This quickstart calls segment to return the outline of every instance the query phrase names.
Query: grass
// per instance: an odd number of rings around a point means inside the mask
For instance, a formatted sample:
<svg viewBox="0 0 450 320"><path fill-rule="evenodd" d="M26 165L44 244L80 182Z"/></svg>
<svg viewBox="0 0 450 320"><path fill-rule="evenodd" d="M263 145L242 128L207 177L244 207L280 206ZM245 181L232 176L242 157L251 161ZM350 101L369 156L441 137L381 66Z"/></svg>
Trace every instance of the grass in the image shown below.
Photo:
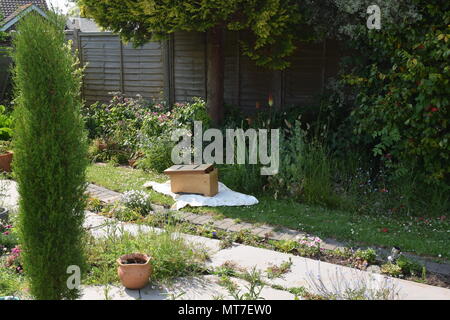
<svg viewBox="0 0 450 320"><path fill-rule="evenodd" d="M168 231L160 233L153 232L145 233L134 236L128 233L124 232L119 235L113 228L106 238L98 239L89 238L87 248L87 256L88 272L84 284L97 285L104 285L118 283L116 259L122 255L137 252L147 254L152 257L152 272L151 280L159 282L166 281L179 277L197 274L202 270L201 264L208 258L205 251L191 246L185 242L182 238L174 237L172 232Z"/></svg>
<svg viewBox="0 0 450 320"><path fill-rule="evenodd" d="M110 164L100 165L95 164L88 167L87 172L87 181L118 192L123 192L131 190L147 190L150 195L150 199L153 203L171 205L175 202L171 198L160 194L151 190L146 189L142 186L145 182L150 181L164 182L168 180L167 176L149 171L145 171L137 169L133 169L125 167L116 167Z"/></svg>
<svg viewBox="0 0 450 320"><path fill-rule="evenodd" d="M26 294L25 290L27 283L25 276L16 272L14 269L8 268L2 265L1 264L0 270L0 296L16 296L22 297ZM4 262L0 262L2 264Z"/></svg>
<svg viewBox="0 0 450 320"><path fill-rule="evenodd" d="M347 242L351 245L369 245L390 248L397 245L404 251L432 257L437 259L442 258L448 260L450 256L449 236L450 232L450 224L448 220L439 218L419 219L414 217L390 215L371 215L359 214L343 210L333 210L317 206L312 206L286 199L276 200L269 196L260 196L258 205L246 207L186 208L192 212L212 214L254 223L266 223L276 226L286 227L310 233L323 238L331 238ZM119 192L134 189L142 190L143 183L150 180L161 181L168 180L162 175L121 167L91 165L87 170L88 181ZM173 199L159 194L149 190L151 201L158 204L169 205L173 204Z"/></svg>

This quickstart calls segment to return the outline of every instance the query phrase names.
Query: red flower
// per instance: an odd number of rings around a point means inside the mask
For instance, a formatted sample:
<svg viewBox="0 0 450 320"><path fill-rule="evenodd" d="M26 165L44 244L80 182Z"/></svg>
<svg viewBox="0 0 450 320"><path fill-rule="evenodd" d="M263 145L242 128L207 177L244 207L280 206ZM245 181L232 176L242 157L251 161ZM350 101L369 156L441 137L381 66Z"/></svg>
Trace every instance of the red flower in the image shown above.
<svg viewBox="0 0 450 320"><path fill-rule="evenodd" d="M383 228L382 227L381 232L387 233L389 231L388 228Z"/></svg>
<svg viewBox="0 0 450 320"><path fill-rule="evenodd" d="M432 112L437 112L439 109L440 108L434 107L429 110Z"/></svg>

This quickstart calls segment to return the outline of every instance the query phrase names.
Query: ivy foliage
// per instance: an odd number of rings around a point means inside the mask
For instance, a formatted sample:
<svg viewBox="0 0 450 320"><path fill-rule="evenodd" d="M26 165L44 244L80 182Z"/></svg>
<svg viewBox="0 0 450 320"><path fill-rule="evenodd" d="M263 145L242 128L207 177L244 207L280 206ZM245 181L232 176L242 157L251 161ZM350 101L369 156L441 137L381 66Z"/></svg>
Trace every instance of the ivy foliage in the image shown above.
<svg viewBox="0 0 450 320"><path fill-rule="evenodd" d="M438 0L332 0L326 1L304 0L307 20L318 36L338 39L348 54L341 60L340 77L335 81L330 83L330 96L324 108L329 116L331 142L333 149L346 150L350 147L370 147L376 158L380 159L398 175L414 172L423 181L449 185L450 171L450 149L449 110L450 88L449 84L450 28L450 2ZM369 30L366 25L368 17L367 8L374 4L378 5L381 11L381 30Z"/></svg>
<svg viewBox="0 0 450 320"><path fill-rule="evenodd" d="M374 154L385 159L387 164L396 169L397 173L404 174L407 169L413 168L423 173L425 180L436 182L449 181L450 169L450 132L449 128L450 106L450 2L434 0L410 0L405 2L415 7L415 15L402 15L402 11L397 12L401 19L395 23L384 23L382 29L366 31L367 37L365 41L354 44L354 48L368 52L365 63L358 66L344 80L357 91L356 106L352 114L357 123L355 133L359 135L369 133L373 138L375 145L373 149Z"/></svg>
<svg viewBox="0 0 450 320"><path fill-rule="evenodd" d="M231 31L247 30L251 36L241 41L241 47L243 54L249 57L259 65L282 70L290 65L286 58L296 49L295 41L301 33L299 31L299 25L302 21L302 15L298 1L290 0L200 0L178 1L154 0L79 0L79 4L85 14L95 19L100 26L119 34L124 40L132 42L136 45L141 45L151 40L159 40L176 31L197 31L204 32L216 26L220 26Z"/></svg>

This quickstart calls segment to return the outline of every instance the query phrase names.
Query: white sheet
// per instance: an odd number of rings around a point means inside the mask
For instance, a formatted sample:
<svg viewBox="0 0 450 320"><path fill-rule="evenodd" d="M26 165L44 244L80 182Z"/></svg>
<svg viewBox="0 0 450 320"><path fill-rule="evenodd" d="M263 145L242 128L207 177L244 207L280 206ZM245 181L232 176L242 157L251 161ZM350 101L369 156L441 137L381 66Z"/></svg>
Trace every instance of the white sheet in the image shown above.
<svg viewBox="0 0 450 320"><path fill-rule="evenodd" d="M227 187L222 183L219 182L219 193L213 197L207 197L195 194L176 194L171 192L170 181L164 183L160 183L149 181L144 184L144 187L151 188L157 192L170 196L176 201L172 208L173 209L178 210L188 205L192 207L211 206L209 207L228 206L248 206L258 204L258 200L253 196L247 195L233 191Z"/></svg>

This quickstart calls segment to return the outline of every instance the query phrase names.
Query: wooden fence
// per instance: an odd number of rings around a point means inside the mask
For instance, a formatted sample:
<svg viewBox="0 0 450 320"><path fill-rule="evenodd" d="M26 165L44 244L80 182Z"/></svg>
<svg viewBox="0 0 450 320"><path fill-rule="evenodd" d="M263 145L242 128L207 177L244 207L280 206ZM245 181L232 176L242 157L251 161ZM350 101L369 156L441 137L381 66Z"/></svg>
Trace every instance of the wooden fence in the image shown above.
<svg viewBox="0 0 450 320"><path fill-rule="evenodd" d="M86 65L83 87L83 96L87 103L98 101L108 101L111 97L111 92L122 92L129 96L141 95L147 99L159 100L164 99L170 102L183 102L197 96L206 98L207 56L205 34L193 32L179 32L174 34L166 41L149 43L139 48L135 48L130 44L123 44L116 35L109 33L82 33L75 31L67 31L67 38L73 40L74 49L78 49L80 61ZM257 104L266 105L269 94L273 96L276 105L280 106L293 105L304 106L312 103L315 96L323 90L327 78L336 74L339 56L338 45L329 41L318 44L301 44L291 59L291 67L283 71L273 71L257 66L249 59L240 54L238 45L241 35L237 32L228 32L225 36L225 102L242 108L247 111L253 110Z"/></svg>

